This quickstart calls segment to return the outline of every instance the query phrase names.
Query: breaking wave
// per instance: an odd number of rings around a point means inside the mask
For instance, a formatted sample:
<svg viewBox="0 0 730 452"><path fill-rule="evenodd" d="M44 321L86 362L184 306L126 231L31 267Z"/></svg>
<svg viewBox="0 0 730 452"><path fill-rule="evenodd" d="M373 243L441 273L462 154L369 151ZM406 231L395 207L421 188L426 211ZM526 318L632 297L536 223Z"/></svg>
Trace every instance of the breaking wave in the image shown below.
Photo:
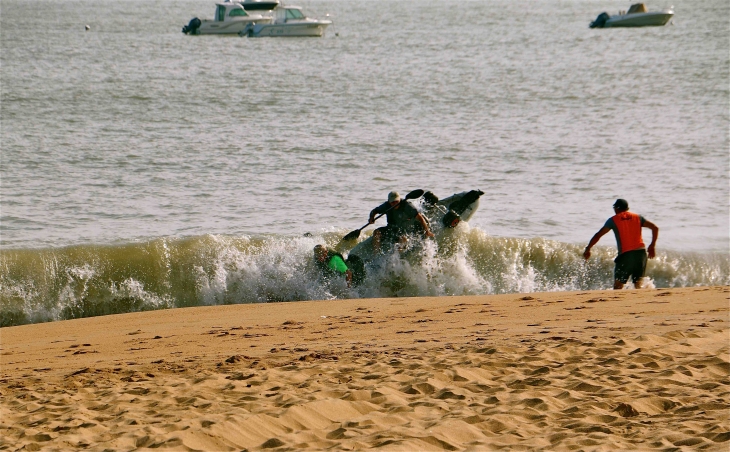
<svg viewBox="0 0 730 452"><path fill-rule="evenodd" d="M325 280L312 263L312 250L316 244L325 243L346 254L348 249L339 244L342 231L295 237L287 236L238 237L214 235L186 238L162 238L146 242L104 246L88 245L49 249L0 250L0 326L16 325L130 312L192 306L332 299L466 295L607 289L613 286L613 260L616 250L611 247L596 247L588 263L581 256L583 244L568 244L540 238L526 239L491 237L481 230L462 224L448 237L428 242L416 258L402 259L396 255L388 256L375 265L368 266L366 282L349 289L343 279ZM660 249L656 258L648 262L647 275L654 287L663 288L730 284L730 259L726 253L700 253L665 251Z"/></svg>

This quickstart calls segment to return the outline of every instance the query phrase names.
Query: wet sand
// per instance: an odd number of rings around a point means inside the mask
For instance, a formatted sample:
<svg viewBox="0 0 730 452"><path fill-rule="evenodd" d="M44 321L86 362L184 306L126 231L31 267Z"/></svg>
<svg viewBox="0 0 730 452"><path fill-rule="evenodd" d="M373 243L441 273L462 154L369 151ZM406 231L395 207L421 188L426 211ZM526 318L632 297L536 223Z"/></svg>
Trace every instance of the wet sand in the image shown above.
<svg viewBox="0 0 730 452"><path fill-rule="evenodd" d="M201 307L117 315L0 329L0 450L171 448L175 450L415 450L730 450L730 346L729 287L694 287L677 289L534 293L484 296L366 299Z"/></svg>

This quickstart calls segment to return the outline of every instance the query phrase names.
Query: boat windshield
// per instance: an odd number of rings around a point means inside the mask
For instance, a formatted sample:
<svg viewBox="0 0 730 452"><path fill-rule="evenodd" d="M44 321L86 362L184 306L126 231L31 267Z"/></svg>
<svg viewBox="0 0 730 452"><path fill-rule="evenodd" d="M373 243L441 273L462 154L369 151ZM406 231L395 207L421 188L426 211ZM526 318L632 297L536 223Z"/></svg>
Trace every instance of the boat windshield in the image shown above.
<svg viewBox="0 0 730 452"><path fill-rule="evenodd" d="M286 19L305 19L304 15L300 10L296 9L287 9L286 14Z"/></svg>
<svg viewBox="0 0 730 452"><path fill-rule="evenodd" d="M643 13L647 12L647 10L646 6L642 3L638 3L630 6L630 8L626 14Z"/></svg>
<svg viewBox="0 0 730 452"><path fill-rule="evenodd" d="M230 17L241 17L248 16L248 15L245 10L241 9L234 9L230 11L229 16Z"/></svg>

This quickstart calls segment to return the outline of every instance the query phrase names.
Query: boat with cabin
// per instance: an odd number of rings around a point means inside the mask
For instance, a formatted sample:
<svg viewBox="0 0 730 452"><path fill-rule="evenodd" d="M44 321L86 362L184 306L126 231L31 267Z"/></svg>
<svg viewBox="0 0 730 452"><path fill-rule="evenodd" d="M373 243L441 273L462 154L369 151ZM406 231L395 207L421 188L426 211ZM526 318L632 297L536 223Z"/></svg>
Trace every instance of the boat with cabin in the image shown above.
<svg viewBox="0 0 730 452"><path fill-rule="evenodd" d="M198 35L207 35L211 34L222 35L237 35L249 25L253 23L264 24L273 20L270 16L254 13L249 13L238 3L227 0L225 1L216 3L216 8L215 15L213 20L194 18L187 25L182 28L183 34Z"/></svg>
<svg viewBox="0 0 730 452"><path fill-rule="evenodd" d="M247 25L238 35L247 37L322 37L332 21L307 17L300 6L288 5L281 4L279 0L242 0L238 3L247 11L254 11L272 19L267 22L258 21Z"/></svg>
<svg viewBox="0 0 730 452"><path fill-rule="evenodd" d="M628 11L621 11L616 15L610 15L605 12L601 13L594 21L589 24L590 28L636 27L653 26L664 26L671 20L674 14L673 6L661 11L648 11L646 7L642 2L631 5Z"/></svg>

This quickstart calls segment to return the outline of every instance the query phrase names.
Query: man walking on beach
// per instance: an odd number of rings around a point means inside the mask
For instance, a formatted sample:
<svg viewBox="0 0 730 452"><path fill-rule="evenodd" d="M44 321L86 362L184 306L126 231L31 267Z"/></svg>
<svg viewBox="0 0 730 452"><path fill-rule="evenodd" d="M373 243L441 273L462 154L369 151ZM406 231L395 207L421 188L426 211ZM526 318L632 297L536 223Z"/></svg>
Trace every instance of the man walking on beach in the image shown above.
<svg viewBox="0 0 730 452"><path fill-rule="evenodd" d="M628 211L629 207L627 201L623 199L617 199L613 205L615 215L607 220L603 227L592 237L583 254L587 261L591 255L590 250L600 239L605 234L613 230L617 241L618 255L615 260L614 280L614 290L622 289L631 275L635 288L639 289L642 285L642 280L645 274L647 259L647 252L642 237L642 227L649 228L652 232L652 239L648 249L648 258L655 258L655 246L658 236L659 229L656 225L637 214Z"/></svg>

